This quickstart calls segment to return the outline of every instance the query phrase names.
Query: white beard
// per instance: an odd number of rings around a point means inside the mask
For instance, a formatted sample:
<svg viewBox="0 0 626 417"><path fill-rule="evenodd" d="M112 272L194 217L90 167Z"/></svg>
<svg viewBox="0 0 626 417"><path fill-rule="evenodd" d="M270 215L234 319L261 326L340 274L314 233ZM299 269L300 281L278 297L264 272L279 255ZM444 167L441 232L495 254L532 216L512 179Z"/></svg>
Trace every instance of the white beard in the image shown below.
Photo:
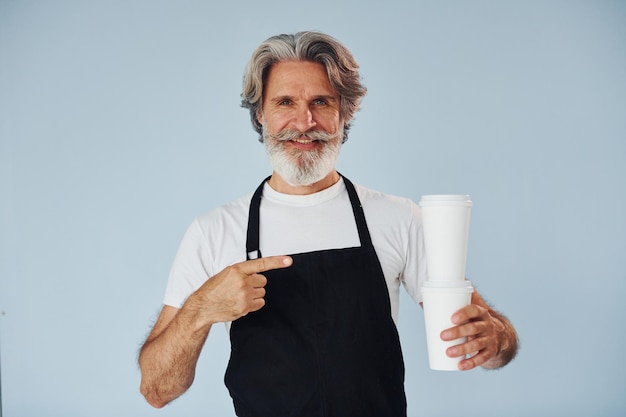
<svg viewBox="0 0 626 417"><path fill-rule="evenodd" d="M288 151L283 140L276 139L270 135L264 130L263 135L266 151L275 172L284 180L289 184L293 186L307 186L320 181L335 169L336 163L338 159L341 146L342 138L341 134L329 134L322 132L314 132L312 135L324 137L324 139L318 140L322 146L315 150L303 151L293 148ZM339 132L343 132L340 128Z"/></svg>

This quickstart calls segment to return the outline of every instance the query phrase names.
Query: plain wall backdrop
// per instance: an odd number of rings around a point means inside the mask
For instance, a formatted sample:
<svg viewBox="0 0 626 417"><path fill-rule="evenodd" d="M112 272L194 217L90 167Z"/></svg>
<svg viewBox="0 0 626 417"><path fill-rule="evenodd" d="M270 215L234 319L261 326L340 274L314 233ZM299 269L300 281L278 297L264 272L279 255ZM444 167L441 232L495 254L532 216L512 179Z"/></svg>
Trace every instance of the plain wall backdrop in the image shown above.
<svg viewBox="0 0 626 417"><path fill-rule="evenodd" d="M428 370L422 310L403 294L399 326L407 369L406 386L410 416L466 416L605 417L626 415L625 303L626 273L626 1L340 1L72 1L0 0L0 373L4 417L195 416L233 416L232 405L222 381L229 349L225 328L215 325L203 352L193 388L162 411L151 409L138 392L137 351L160 309L168 272L182 234L195 216L251 191L271 170L239 98L243 69L255 46L273 34L312 29L322 30L345 42L360 63L363 80L369 90L339 161L339 171L361 185L418 200L425 193L468 193L474 199L467 273L487 300L513 320L522 341L519 357L502 371L438 372Z"/></svg>

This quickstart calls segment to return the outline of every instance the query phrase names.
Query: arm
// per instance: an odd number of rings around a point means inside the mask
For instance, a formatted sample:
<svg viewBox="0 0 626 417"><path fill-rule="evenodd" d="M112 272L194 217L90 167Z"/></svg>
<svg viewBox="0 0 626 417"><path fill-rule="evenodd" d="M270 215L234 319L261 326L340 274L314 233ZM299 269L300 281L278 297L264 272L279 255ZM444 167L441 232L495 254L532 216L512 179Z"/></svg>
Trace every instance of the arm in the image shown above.
<svg viewBox="0 0 626 417"><path fill-rule="evenodd" d="M191 385L195 376L195 368L201 350L211 327L210 323L203 325L198 322L192 311L184 307L180 309L165 305L162 310L157 321L142 348L139 357L139 364L142 374L140 390L148 402L154 407L161 408L185 392Z"/></svg>
<svg viewBox="0 0 626 417"><path fill-rule="evenodd" d="M184 393L191 385L195 376L195 369L200 353L213 324L219 322L232 321L264 306L266 278L259 273L273 269L291 266L291 258L277 256L246 261L229 267L209 279L195 292L190 296L180 309L168 306L164 306L156 323L140 351L139 361L142 377L140 391L153 407L161 408Z"/></svg>
<svg viewBox="0 0 626 417"><path fill-rule="evenodd" d="M473 354L470 358L463 360L458 366L463 370L468 370L478 366L488 369L496 369L505 366L516 356L518 348L518 338L515 329L506 317L489 306L479 294L476 290L472 295L472 303L454 314L451 319L457 326L442 332L442 339L450 341L462 337L468 337L467 342L447 349L448 356L456 357L468 354Z"/></svg>

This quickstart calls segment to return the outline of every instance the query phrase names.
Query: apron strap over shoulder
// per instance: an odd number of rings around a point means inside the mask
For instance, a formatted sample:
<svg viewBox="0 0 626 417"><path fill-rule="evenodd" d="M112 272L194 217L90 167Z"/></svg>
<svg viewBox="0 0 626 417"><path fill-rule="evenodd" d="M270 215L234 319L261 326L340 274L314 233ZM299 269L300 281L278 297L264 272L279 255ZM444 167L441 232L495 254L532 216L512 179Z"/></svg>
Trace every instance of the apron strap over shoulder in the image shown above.
<svg viewBox="0 0 626 417"><path fill-rule="evenodd" d="M262 257L259 247L259 230L258 230L260 211L260 206L264 184L272 177L268 176L258 187L253 195L250 206L248 222L246 246L246 256L247 260L256 259Z"/></svg>
<svg viewBox="0 0 626 417"><path fill-rule="evenodd" d="M343 178L351 203L356 223L361 244L362 247L372 247L371 237L367 225L364 213L360 199L359 199L355 188L352 182L342 175L340 174Z"/></svg>

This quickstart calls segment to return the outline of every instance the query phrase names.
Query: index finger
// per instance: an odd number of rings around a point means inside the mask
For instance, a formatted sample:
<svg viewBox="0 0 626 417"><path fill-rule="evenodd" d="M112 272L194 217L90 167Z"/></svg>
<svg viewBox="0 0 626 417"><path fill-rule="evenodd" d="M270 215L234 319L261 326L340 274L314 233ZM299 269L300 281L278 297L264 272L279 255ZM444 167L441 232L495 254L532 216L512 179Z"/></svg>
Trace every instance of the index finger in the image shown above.
<svg viewBox="0 0 626 417"><path fill-rule="evenodd" d="M458 310L452 315L451 320L454 324L459 325L471 320L475 319L480 317L482 313L480 309L477 305L473 304L469 304Z"/></svg>
<svg viewBox="0 0 626 417"><path fill-rule="evenodd" d="M293 262L292 258L288 256L271 256L245 261L240 264L240 270L248 275L267 271L275 269L285 268L291 266Z"/></svg>

